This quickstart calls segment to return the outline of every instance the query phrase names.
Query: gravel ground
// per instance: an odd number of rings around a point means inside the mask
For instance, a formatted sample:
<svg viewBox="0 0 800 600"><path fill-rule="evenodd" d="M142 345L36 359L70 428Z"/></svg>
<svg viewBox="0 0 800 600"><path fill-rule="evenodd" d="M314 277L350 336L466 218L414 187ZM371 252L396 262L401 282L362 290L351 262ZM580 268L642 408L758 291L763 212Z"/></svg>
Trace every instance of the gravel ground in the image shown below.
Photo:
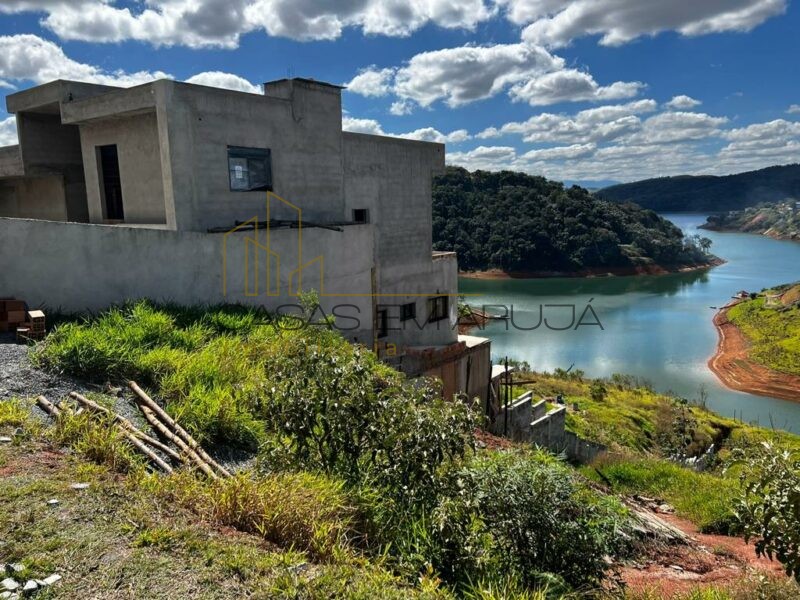
<svg viewBox="0 0 800 600"><path fill-rule="evenodd" d="M15 397L23 398L44 395L53 402L57 402L66 396L72 391L84 392L89 391L99 391L98 386L90 386L70 378L46 372L35 367L31 362L29 356L30 348L26 345L19 345L13 342L13 337L0 334L0 401Z"/></svg>
<svg viewBox="0 0 800 600"><path fill-rule="evenodd" d="M16 344L12 335L0 334L0 402L14 397L23 398L45 396L54 403L66 398L70 392L75 391L80 393L99 392L116 397L115 411L130 420L143 431L155 435L149 425L144 419L132 399L134 395L125 387L123 382L117 383L116 387L108 385L103 386L91 384L66 376L48 372L38 368L29 360L30 346ZM253 465L254 455L233 448L220 446L206 449L216 460L231 470L238 470ZM48 416L36 406L32 409L37 417L44 419Z"/></svg>

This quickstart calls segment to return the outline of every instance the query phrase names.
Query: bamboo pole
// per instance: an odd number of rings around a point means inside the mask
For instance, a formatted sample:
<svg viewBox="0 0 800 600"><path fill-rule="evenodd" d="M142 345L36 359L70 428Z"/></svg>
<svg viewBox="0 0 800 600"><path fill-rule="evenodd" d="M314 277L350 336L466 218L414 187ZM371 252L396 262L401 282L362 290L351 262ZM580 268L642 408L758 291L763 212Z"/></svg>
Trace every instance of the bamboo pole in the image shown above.
<svg viewBox="0 0 800 600"><path fill-rule="evenodd" d="M176 434L169 430L166 425L159 420L154 412L144 405L140 403L139 407L145 418L160 434L173 443L204 473L214 480L219 478L213 469L191 448Z"/></svg>
<svg viewBox="0 0 800 600"><path fill-rule="evenodd" d="M126 431L131 433L141 440L161 451L174 460L179 462L183 462L183 457L165 444L141 431L131 421L119 414L111 411L76 392L71 392L70 397L74 399L90 410L110 417Z"/></svg>
<svg viewBox="0 0 800 600"><path fill-rule="evenodd" d="M122 430L127 439L141 452L147 456L151 461L164 471L168 473L172 473L172 468L129 432ZM37 397L37 404L44 410L53 417L59 417L62 411L53 404L44 396Z"/></svg>
<svg viewBox="0 0 800 600"><path fill-rule="evenodd" d="M148 408L168 427L192 450L201 458L203 462L209 465L224 477L231 477L230 471L228 471L207 454L191 435L187 432L155 402L133 381L129 381L128 384L130 388L135 394L140 402Z"/></svg>
<svg viewBox="0 0 800 600"><path fill-rule="evenodd" d="M54 417L60 417L61 411L44 396L40 395L37 399L37 405L41 407L47 413Z"/></svg>

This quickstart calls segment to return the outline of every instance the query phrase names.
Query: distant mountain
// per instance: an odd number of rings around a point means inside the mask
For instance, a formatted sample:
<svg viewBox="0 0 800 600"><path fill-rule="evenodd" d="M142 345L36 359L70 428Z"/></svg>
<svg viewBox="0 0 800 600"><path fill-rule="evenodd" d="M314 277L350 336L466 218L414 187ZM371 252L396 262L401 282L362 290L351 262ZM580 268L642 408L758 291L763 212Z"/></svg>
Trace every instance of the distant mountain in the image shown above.
<svg viewBox="0 0 800 600"><path fill-rule="evenodd" d="M651 179L608 187L594 193L597 197L615 202L634 202L640 205L660 212L679 211L719 211L736 210L766 202L777 202L792 198L800 199L800 163L783 166L776 166L754 171L725 176L682 176Z"/></svg>
<svg viewBox="0 0 800 600"><path fill-rule="evenodd" d="M460 268L466 271L497 270L522 276L544 273L619 272L623 274L705 266L713 263L714 258L701 250L701 241L685 238L680 229L654 212L630 203L617 204L597 199L585 189L576 186L567 188L561 183L516 172L469 172L462 168L448 167L445 173L435 179L433 190L433 238L435 250L457 251Z"/></svg>

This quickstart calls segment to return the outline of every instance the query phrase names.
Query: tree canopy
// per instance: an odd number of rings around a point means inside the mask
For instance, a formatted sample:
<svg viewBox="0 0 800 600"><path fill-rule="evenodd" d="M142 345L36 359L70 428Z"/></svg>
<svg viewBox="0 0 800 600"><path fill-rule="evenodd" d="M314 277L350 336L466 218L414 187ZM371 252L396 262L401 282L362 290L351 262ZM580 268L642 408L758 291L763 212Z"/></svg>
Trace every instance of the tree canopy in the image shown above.
<svg viewBox="0 0 800 600"><path fill-rule="evenodd" d="M433 237L435 249L457 251L460 267L465 270L500 269L507 272L542 271L576 271L586 268L609 267L626 267L647 262L667 266L702 263L706 258L693 240L686 239L678 227L655 213L631 203L617 204L598 199L578 185L566 189L563 184L540 177L510 171L492 172L478 171L471 173L462 168L448 167L445 173L435 180L433 191Z"/></svg>

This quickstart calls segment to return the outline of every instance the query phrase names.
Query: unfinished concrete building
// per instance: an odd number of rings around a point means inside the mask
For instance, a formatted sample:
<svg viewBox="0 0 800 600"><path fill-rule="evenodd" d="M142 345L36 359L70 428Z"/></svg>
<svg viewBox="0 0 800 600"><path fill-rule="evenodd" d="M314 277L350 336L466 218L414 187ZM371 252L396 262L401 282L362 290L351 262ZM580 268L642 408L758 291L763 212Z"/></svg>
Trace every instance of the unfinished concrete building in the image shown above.
<svg viewBox="0 0 800 600"><path fill-rule="evenodd" d="M431 178L444 167L444 145L342 131L341 87L311 80L287 79L265 84L263 96L165 80L125 89L68 81L56 81L7 96L7 111L16 115L20 145L0 149L0 295L23 297L32 306L71 311L97 310L138 297L184 304L245 303L285 312L296 305L299 291L316 290L321 308L351 340L376 348L384 358L410 373L434 373L444 380L446 394L462 390L485 398L489 375L489 341L457 335L457 262L454 253L432 253Z"/></svg>

